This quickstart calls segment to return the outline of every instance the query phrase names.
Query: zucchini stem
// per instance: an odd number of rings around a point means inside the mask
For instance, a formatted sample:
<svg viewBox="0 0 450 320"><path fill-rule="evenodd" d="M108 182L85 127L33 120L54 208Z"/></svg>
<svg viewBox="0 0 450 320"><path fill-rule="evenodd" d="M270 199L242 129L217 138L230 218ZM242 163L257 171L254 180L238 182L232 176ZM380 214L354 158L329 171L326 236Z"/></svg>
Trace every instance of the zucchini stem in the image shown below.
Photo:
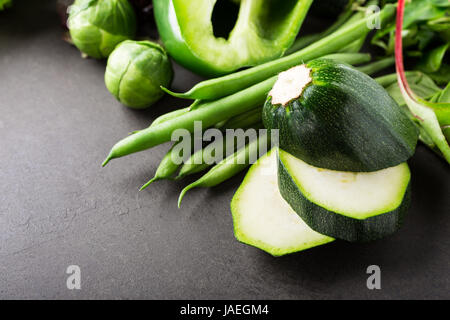
<svg viewBox="0 0 450 320"><path fill-rule="evenodd" d="M311 72L312 70L303 64L280 73L278 76L278 78L269 94L272 98L272 104L280 104L285 107L289 102L300 97L307 85L312 82Z"/></svg>

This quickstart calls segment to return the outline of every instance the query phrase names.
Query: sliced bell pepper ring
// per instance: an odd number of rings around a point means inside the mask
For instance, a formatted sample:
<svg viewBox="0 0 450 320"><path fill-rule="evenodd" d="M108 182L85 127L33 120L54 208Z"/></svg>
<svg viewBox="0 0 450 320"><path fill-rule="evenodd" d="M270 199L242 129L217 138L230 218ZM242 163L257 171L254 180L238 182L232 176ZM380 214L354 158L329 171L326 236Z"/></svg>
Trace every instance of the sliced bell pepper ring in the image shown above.
<svg viewBox="0 0 450 320"><path fill-rule="evenodd" d="M168 52L178 63L195 72L207 76L216 76L230 73L240 68L254 66L281 57L294 41L313 0L291 0L287 1L269 0L242 0L238 3L239 11L236 23L229 35L228 39L215 36L211 19L217 0L154 0L154 14L160 36Z"/></svg>

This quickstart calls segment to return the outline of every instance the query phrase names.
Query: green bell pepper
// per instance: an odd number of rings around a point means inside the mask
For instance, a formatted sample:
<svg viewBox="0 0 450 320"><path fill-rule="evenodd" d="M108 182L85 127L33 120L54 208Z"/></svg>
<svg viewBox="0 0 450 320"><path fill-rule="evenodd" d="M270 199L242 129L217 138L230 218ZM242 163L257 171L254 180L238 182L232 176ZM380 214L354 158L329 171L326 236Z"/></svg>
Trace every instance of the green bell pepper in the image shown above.
<svg viewBox="0 0 450 320"><path fill-rule="evenodd" d="M195 72L207 76L216 76L230 73L241 68L253 66L281 57L294 41L313 0L293 0L289 1L267 0L250 0L232 1L239 7L239 11L236 22L227 39L215 36L212 20L213 13L217 0L153 0L156 23L162 40L168 52L178 63Z"/></svg>

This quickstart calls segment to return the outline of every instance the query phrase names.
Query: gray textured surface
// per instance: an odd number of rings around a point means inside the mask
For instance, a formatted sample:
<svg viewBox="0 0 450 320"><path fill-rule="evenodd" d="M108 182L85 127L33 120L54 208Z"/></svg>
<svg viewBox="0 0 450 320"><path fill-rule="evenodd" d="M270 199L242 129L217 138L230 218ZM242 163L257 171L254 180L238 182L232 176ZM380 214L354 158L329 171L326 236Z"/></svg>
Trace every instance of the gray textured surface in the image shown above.
<svg viewBox="0 0 450 320"><path fill-rule="evenodd" d="M167 108L184 102L166 98L151 111L137 112L124 108L109 95L103 84L104 63L81 59L78 51L61 40L61 30L51 1L18 1L15 8L0 15L0 298L224 298L237 299L418 298L450 298L449 250L450 202L450 171L447 165L421 146L411 161L413 176L413 203L405 226L395 235L387 239L367 244L352 244L337 242L302 253L276 259L258 250L238 243L233 236L229 202L243 175L217 188L194 191L186 196L182 210L176 208L177 195L185 183L159 182L144 192L137 192L137 188L151 176L168 146L163 146L112 162L107 168L101 169L100 164L112 145L131 130L143 128ZM382 272L382 290L372 292L366 288L366 267L372 264L380 265ZM66 290L66 267L72 264L80 265L82 274L82 291ZM174 88L180 90L188 88L199 79L177 67Z"/></svg>

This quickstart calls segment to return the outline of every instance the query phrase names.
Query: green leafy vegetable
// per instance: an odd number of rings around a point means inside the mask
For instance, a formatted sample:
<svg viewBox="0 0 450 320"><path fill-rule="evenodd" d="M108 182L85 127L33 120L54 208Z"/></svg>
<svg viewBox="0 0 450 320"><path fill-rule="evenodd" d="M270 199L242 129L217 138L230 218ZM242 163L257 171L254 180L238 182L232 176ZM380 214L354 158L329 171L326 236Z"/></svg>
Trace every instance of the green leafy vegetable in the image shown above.
<svg viewBox="0 0 450 320"><path fill-rule="evenodd" d="M426 53L424 57L422 59L418 66L418 70L419 69L426 73L432 73L436 72L440 69L443 62L444 57L449 47L450 43L446 43Z"/></svg>
<svg viewBox="0 0 450 320"><path fill-rule="evenodd" d="M434 82L431 78L419 71L414 72L407 74L407 80L411 88L416 94L424 99L431 99L435 95L441 91L441 90ZM406 103L397 82L394 81L388 86L385 87L388 92L400 106L405 106ZM392 78L393 79L397 77L395 73Z"/></svg>
<svg viewBox="0 0 450 320"><path fill-rule="evenodd" d="M427 141L427 145L434 149L438 149L449 164L450 162L450 148L449 143L446 137L450 123L450 103L433 103L420 98L414 92L409 85L404 69L403 54L403 39L402 35L405 7L405 0L399 0L398 6L395 39L395 45L396 65L399 87L407 105L412 114L417 121L423 135Z"/></svg>
<svg viewBox="0 0 450 320"><path fill-rule="evenodd" d="M422 0L413 0L406 3L404 14L404 25L402 35L405 49L412 50L420 54L423 49L434 40L440 36L435 32L436 28L440 29L438 22L447 17L449 10L448 1ZM388 55L393 54L395 49L395 23L391 23L390 25L377 31L371 42L385 49ZM429 24L434 25L434 30Z"/></svg>
<svg viewBox="0 0 450 320"><path fill-rule="evenodd" d="M178 200L178 205L180 208L182 200L187 192L193 188L202 187L213 187L231 178L246 169L250 164L250 157L254 155L263 155L262 146L266 146L266 152L269 144L270 138L267 134L263 133L236 152L227 157L209 170L206 174L196 181L184 188L181 193Z"/></svg>

